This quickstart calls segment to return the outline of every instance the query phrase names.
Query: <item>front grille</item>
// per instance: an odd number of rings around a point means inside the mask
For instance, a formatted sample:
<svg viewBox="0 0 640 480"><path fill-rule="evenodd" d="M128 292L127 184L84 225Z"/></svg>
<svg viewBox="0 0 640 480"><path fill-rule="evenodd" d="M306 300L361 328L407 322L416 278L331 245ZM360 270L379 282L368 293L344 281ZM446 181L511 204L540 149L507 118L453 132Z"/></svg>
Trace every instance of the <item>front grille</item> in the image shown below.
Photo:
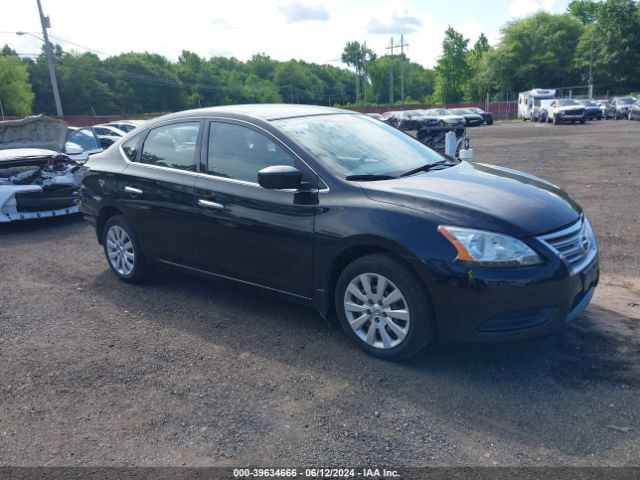
<svg viewBox="0 0 640 480"><path fill-rule="evenodd" d="M582 116L584 113L584 109L574 109L570 110L565 110L564 114L566 115L577 116Z"/></svg>
<svg viewBox="0 0 640 480"><path fill-rule="evenodd" d="M597 252L597 246L595 236L591 227L586 219L582 218L569 227L540 237L538 238L559 255L567 265L573 273L577 273L591 263Z"/></svg>

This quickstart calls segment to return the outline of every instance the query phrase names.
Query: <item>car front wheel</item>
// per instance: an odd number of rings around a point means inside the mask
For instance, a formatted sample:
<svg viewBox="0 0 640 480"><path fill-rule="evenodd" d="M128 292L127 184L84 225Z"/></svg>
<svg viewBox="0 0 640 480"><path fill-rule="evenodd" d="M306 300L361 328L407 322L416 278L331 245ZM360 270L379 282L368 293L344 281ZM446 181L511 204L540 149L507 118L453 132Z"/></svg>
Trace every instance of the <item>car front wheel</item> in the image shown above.
<svg viewBox="0 0 640 480"><path fill-rule="evenodd" d="M335 304L341 326L351 340L368 353L377 357L392 360L401 360L414 355L424 348L433 338L433 320L429 303L425 292L420 286L420 282L409 268L392 257L387 255L374 254L358 259L346 267L339 278L335 294Z"/></svg>
<svg viewBox="0 0 640 480"><path fill-rule="evenodd" d="M129 283L138 283L147 278L149 271L149 266L137 240L135 233L128 223L125 217L121 215L112 216L106 223L103 232L103 245L107 261L111 269L120 280Z"/></svg>

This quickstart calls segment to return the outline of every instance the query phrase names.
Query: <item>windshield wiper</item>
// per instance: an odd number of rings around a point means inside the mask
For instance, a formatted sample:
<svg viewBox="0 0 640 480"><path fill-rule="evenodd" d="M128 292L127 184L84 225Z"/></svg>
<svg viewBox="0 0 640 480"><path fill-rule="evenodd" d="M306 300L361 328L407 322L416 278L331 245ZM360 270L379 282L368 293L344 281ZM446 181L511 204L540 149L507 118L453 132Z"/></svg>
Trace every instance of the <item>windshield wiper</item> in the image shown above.
<svg viewBox="0 0 640 480"><path fill-rule="evenodd" d="M358 175L350 175L345 177L346 180L351 181L369 181L388 180L398 178L390 175L374 174L360 174Z"/></svg>
<svg viewBox="0 0 640 480"><path fill-rule="evenodd" d="M400 177L404 177L412 175L423 171L426 172L437 166L447 165L451 166L455 164L451 164L449 159L445 160L442 160L434 163L426 164L401 174Z"/></svg>

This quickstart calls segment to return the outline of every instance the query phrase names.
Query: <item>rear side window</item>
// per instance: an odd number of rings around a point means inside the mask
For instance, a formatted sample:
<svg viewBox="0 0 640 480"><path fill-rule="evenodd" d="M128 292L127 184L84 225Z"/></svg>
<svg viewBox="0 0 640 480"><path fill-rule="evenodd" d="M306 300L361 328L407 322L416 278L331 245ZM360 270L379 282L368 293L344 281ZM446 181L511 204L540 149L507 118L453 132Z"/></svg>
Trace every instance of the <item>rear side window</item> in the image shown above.
<svg viewBox="0 0 640 480"><path fill-rule="evenodd" d="M155 128L150 131L145 140L140 158L140 163L166 167L189 171L195 171L195 154L200 124L198 121L192 122L177 123Z"/></svg>
<svg viewBox="0 0 640 480"><path fill-rule="evenodd" d="M122 149L127 157L130 161L134 161L136 157L139 148L139 144L141 139L139 135L130 139L122 144Z"/></svg>

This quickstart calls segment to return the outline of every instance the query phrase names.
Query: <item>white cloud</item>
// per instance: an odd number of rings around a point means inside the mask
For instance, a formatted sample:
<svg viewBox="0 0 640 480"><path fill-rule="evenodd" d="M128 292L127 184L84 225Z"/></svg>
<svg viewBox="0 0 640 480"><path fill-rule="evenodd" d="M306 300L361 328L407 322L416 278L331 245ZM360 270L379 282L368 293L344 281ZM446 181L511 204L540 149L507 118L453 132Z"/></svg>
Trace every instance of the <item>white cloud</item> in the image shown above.
<svg viewBox="0 0 640 480"><path fill-rule="evenodd" d="M508 13L511 17L518 18L525 17L540 11L555 12L557 8L556 0L512 0L508 5L507 9Z"/></svg>
<svg viewBox="0 0 640 480"><path fill-rule="evenodd" d="M284 15L286 23L292 23L308 21L327 21L330 17L323 5L311 6L304 5L298 0L292 0L291 3L285 6L280 6L279 11Z"/></svg>
<svg viewBox="0 0 640 480"><path fill-rule="evenodd" d="M416 16L411 15L407 13L401 14L393 14L388 22L379 18L375 17L370 20L367 29L367 33L378 34L398 34L415 32L418 28L422 26L422 21Z"/></svg>

